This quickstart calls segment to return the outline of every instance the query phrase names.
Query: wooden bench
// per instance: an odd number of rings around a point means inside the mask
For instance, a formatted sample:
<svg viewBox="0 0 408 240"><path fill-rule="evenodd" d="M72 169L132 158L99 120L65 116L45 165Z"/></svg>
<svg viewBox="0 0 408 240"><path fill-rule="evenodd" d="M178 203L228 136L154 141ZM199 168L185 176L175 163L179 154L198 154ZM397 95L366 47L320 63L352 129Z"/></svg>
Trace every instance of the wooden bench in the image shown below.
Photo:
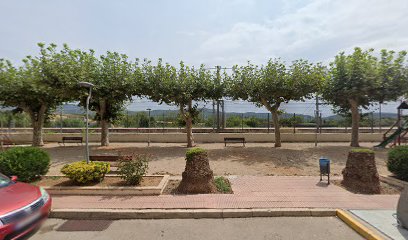
<svg viewBox="0 0 408 240"><path fill-rule="evenodd" d="M62 141L58 143L63 143L61 144L65 145L65 143L78 143L82 144L83 142L83 137L62 137Z"/></svg>
<svg viewBox="0 0 408 240"><path fill-rule="evenodd" d="M242 143L245 148L245 142L246 144L245 138L237 138L227 137L229 138L224 138L225 148L227 145L227 143Z"/></svg>
<svg viewBox="0 0 408 240"><path fill-rule="evenodd" d="M119 162L124 161L130 161L133 159L132 155L89 155L90 161L107 162L109 162L111 166L115 166L114 167L118 166Z"/></svg>

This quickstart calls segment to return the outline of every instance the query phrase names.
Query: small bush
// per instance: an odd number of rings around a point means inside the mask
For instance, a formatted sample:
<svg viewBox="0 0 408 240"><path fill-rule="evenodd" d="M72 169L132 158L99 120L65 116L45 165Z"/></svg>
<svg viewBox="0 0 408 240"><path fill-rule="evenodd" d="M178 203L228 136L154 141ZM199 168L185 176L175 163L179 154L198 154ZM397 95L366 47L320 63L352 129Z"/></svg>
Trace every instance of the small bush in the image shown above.
<svg viewBox="0 0 408 240"><path fill-rule="evenodd" d="M356 149L352 149L351 152L356 153L365 153L374 154L374 151L370 149L362 148L354 148Z"/></svg>
<svg viewBox="0 0 408 240"><path fill-rule="evenodd" d="M50 158L47 152L41 149L33 147L13 147L4 152L0 153L0 172L8 176L16 175L20 181L27 182L31 182L37 179L42 175L45 175L48 171L50 164Z"/></svg>
<svg viewBox="0 0 408 240"><path fill-rule="evenodd" d="M393 173L399 178L403 180L408 180L408 146L399 146L389 150L388 155L388 159L387 166L389 171Z"/></svg>
<svg viewBox="0 0 408 240"><path fill-rule="evenodd" d="M191 161L194 157L195 156L203 153L207 153L205 152L207 151L201 148L193 148L189 149L186 153L186 159L187 161Z"/></svg>
<svg viewBox="0 0 408 240"><path fill-rule="evenodd" d="M128 185L137 185L141 182L142 178L146 173L148 169L149 157L144 155L140 155L138 156L134 156L132 161L121 161L118 167L118 171L121 178L125 180Z"/></svg>
<svg viewBox="0 0 408 240"><path fill-rule="evenodd" d="M232 189L230 183L228 179L224 177L216 177L215 180L215 184L218 191L224 193L232 193Z"/></svg>
<svg viewBox="0 0 408 240"><path fill-rule="evenodd" d="M110 170L110 164L105 162L90 162L88 165L85 160L80 162L73 162L75 163L65 165L61 170L61 174L62 173L76 184L81 185L96 182L101 182L105 176Z"/></svg>

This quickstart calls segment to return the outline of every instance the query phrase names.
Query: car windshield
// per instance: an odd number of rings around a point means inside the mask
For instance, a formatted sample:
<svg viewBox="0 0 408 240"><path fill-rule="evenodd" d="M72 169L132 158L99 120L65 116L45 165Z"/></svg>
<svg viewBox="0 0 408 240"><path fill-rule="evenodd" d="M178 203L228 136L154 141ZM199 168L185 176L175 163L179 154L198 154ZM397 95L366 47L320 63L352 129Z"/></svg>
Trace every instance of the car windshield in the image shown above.
<svg viewBox="0 0 408 240"><path fill-rule="evenodd" d="M11 180L7 177L1 174L0 175L0 188L3 187L4 187L10 184Z"/></svg>

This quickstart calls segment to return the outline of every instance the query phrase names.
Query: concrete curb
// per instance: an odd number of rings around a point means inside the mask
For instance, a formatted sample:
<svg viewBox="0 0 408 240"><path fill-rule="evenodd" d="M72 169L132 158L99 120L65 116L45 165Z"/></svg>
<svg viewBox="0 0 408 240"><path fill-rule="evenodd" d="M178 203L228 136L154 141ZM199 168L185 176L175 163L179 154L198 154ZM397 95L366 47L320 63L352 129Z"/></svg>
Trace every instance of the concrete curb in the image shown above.
<svg viewBox="0 0 408 240"><path fill-rule="evenodd" d="M337 210L336 213L337 217L339 218L350 227L366 239L371 240L382 240L383 238L379 236L368 228L362 224L354 217L350 214L343 210Z"/></svg>
<svg viewBox="0 0 408 240"><path fill-rule="evenodd" d="M112 186L101 187L97 186L42 186L47 192L53 196L64 195L87 195L110 196L139 196L143 195L148 196L156 196L161 194L166 186L169 180L170 175L147 175L144 177L162 177L160 183L156 186L143 187L131 186L124 186L120 187ZM62 175L49 175L46 177L66 177ZM105 178L118 177L118 175L106 175Z"/></svg>
<svg viewBox="0 0 408 240"><path fill-rule="evenodd" d="M142 210L122 209L53 209L50 214L50 218L55 218L75 220L108 220L131 219L190 219L213 218L237 218L260 217L321 217L336 216L336 209L330 209L286 208L283 209L275 208L273 209L148 209Z"/></svg>

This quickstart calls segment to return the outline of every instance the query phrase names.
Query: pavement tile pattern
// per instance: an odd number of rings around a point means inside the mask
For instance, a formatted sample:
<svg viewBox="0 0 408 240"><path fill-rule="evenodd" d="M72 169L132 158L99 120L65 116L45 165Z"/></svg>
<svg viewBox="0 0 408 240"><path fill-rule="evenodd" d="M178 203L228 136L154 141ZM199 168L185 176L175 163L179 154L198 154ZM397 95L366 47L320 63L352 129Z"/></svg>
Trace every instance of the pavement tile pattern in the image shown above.
<svg viewBox="0 0 408 240"><path fill-rule="evenodd" d="M238 176L230 179L234 194L213 194L179 195L138 196L53 196L53 208L56 209L198 209L251 208L327 208L358 209L395 209L398 201L399 195L370 195L354 194L332 184L328 185L324 182L319 182L319 177L277 176Z"/></svg>

